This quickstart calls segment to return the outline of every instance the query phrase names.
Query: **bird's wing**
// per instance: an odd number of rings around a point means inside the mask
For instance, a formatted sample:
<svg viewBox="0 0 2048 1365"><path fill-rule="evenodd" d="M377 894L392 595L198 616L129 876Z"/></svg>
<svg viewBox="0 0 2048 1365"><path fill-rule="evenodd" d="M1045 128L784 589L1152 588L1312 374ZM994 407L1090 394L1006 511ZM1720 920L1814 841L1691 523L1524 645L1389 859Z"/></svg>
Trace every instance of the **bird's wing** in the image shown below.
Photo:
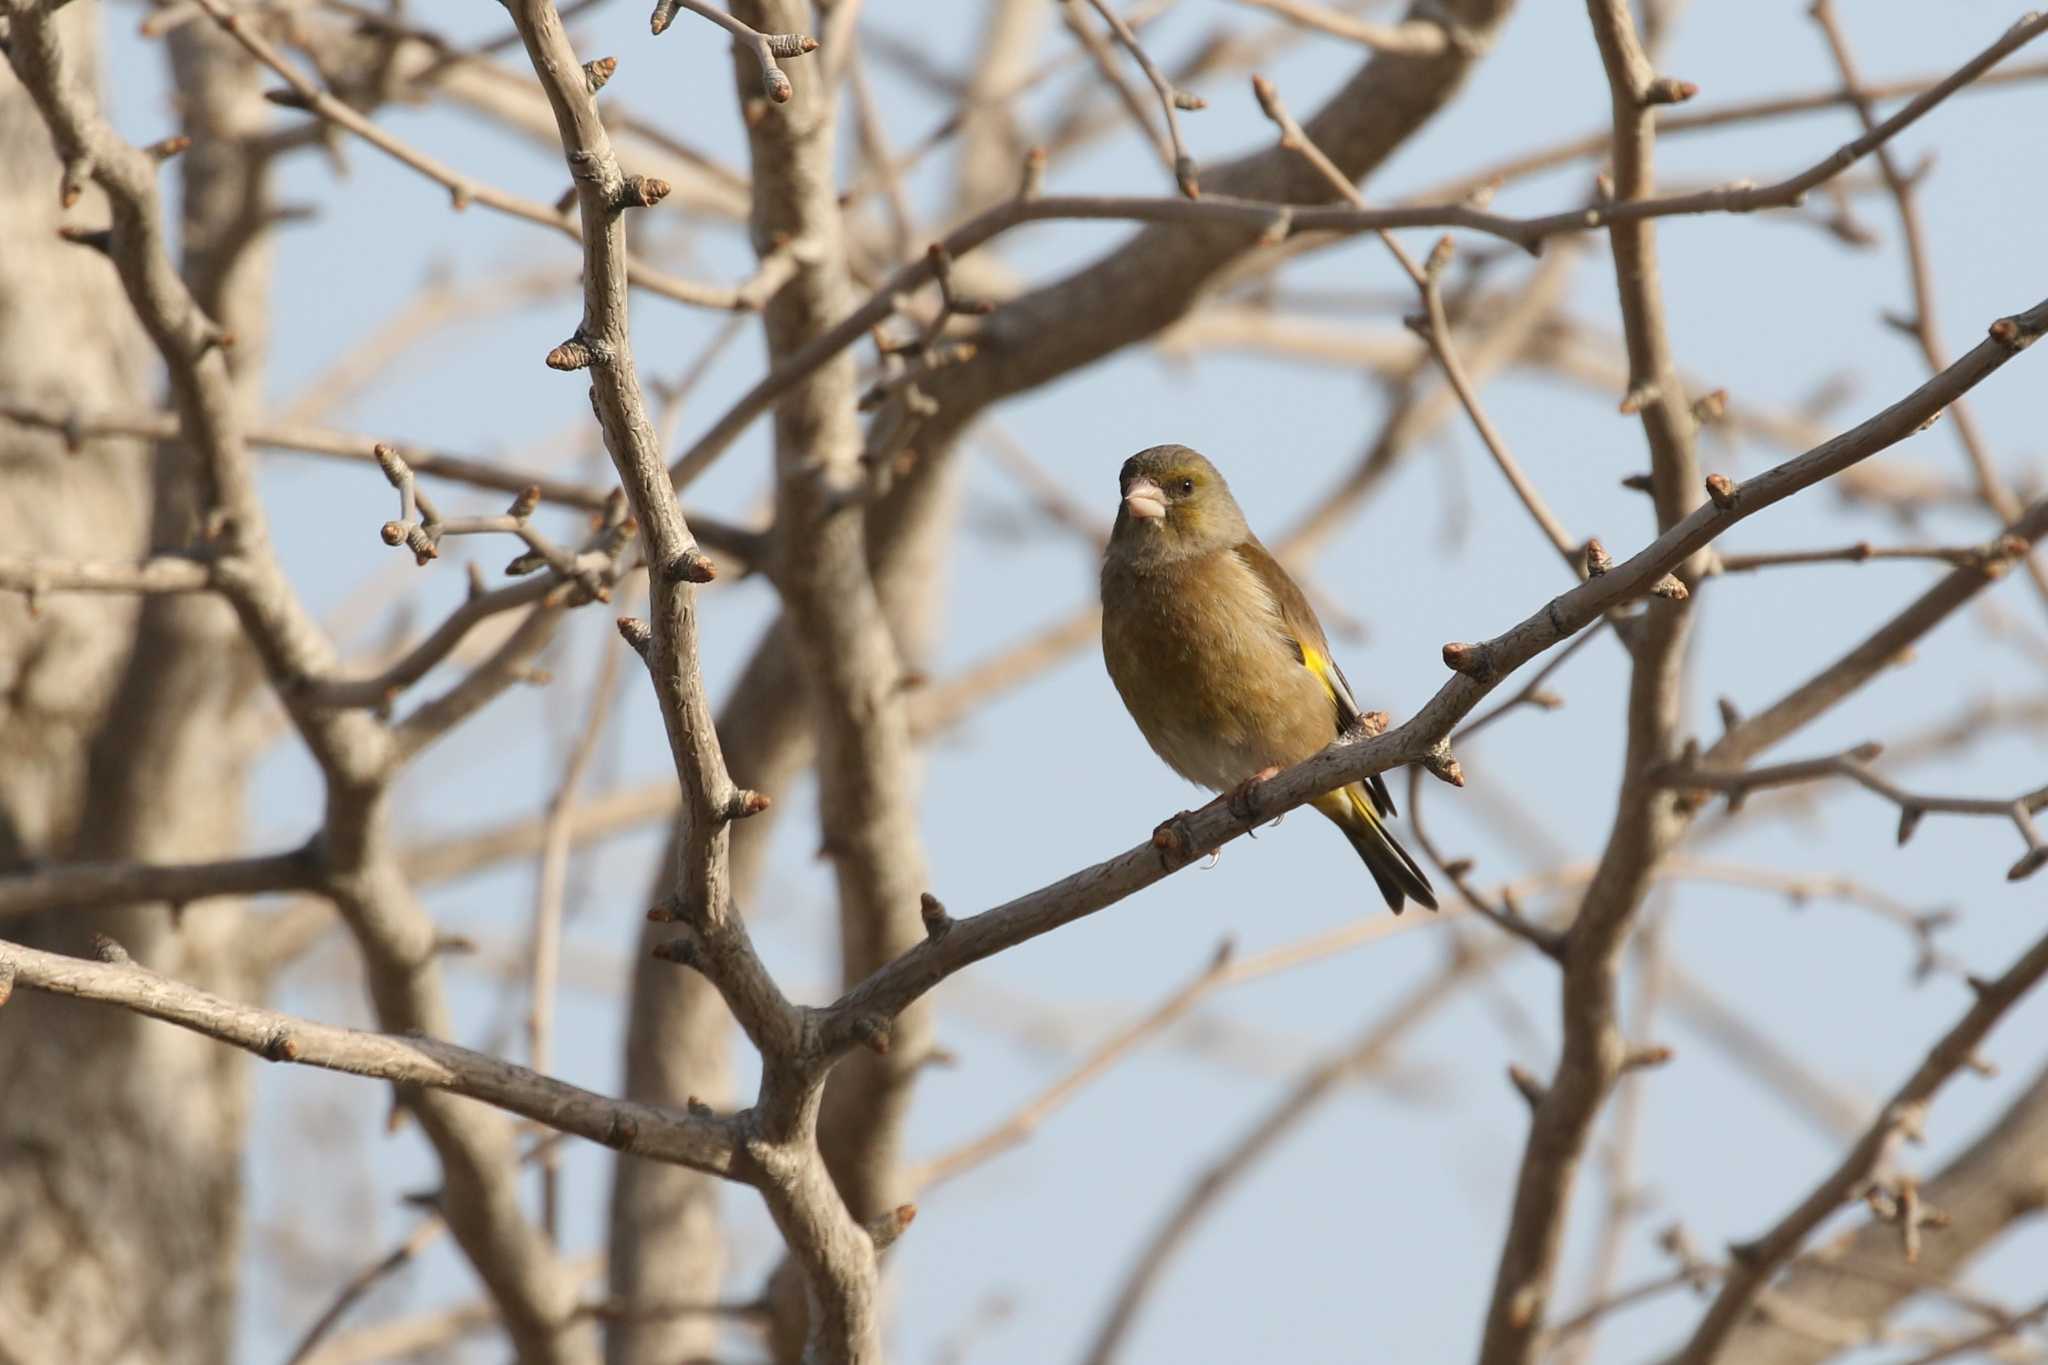
<svg viewBox="0 0 2048 1365"><path fill-rule="evenodd" d="M1331 656L1326 635L1308 599L1286 570L1255 536L1249 536L1235 548L1236 555L1262 583L1274 602L1281 628L1301 663L1315 675L1332 701L1337 732L1348 730L1357 723L1362 712L1340 667ZM1382 778L1375 774L1366 784L1378 813L1389 817L1398 813Z"/></svg>

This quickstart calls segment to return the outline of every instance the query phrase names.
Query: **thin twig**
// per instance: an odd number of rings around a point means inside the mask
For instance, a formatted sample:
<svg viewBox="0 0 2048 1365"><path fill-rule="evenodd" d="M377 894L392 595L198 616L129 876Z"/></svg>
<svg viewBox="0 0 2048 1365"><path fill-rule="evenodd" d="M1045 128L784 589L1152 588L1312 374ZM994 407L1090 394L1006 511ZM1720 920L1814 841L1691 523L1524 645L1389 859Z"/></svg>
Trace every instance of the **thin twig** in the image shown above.
<svg viewBox="0 0 2048 1365"><path fill-rule="evenodd" d="M730 1177L735 1176L733 1121L696 1113L682 1114L624 1100L609 1099L469 1049L422 1035L392 1035L337 1027L223 999L121 960L92 962L0 941L0 969L11 970L17 986L111 1004L209 1036L271 1061L297 1063L466 1096L625 1152Z"/></svg>
<svg viewBox="0 0 2048 1365"><path fill-rule="evenodd" d="M1178 118L1180 110L1200 110L1207 104L1199 97L1180 90L1172 84L1148 54L1131 28L1108 0L1088 0L1143 71L1161 103L1172 155L1170 167L1180 191L1189 199L1200 198L1198 166L1184 142Z"/></svg>
<svg viewBox="0 0 2048 1365"><path fill-rule="evenodd" d="M1873 148L1878 173L1895 204L1907 259L1914 311L1905 327L1913 337L1930 372L1946 367L1948 357L1938 320L1931 259L1917 202L1917 178L1902 171L1889 146ZM1982 500L2003 524L2018 517L2021 504L2005 483L1985 437L1968 403L1957 403L1948 414L1969 462ZM1859 74L1831 0L1814 0L1808 10L1823 34L1842 80L1842 91L1869 137L1879 126L1871 98L1862 89ZM2048 600L2048 565L2030 553L2025 562L2038 594ZM2023 28L2030 20L2022 19L2014 28Z"/></svg>
<svg viewBox="0 0 2048 1365"><path fill-rule="evenodd" d="M537 875L530 951L531 967L528 1029L530 1065L542 1074L552 1070L554 1012L577 789L602 738L618 694L623 651L609 647L603 651L586 707L584 722L564 760L560 776L544 813L541 857ZM542 1210L541 1225L550 1238L559 1241L559 1154L552 1148L541 1159Z"/></svg>
<svg viewBox="0 0 2048 1365"><path fill-rule="evenodd" d="M1391 24L1363 20L1299 0L1236 0L1240 3L1268 11L1297 24L1360 44L1377 53L1395 56L1428 57L1438 56L1452 46L1453 36L1449 23L1430 19L1410 19Z"/></svg>
<svg viewBox="0 0 2048 1365"><path fill-rule="evenodd" d="M1708 1365L1769 1281L1821 1223L1843 1206L1873 1173L1898 1140L1918 1136L1928 1106L1941 1087L1976 1055L1977 1048L2003 1015L2048 974L2048 937L2041 938L1998 979L1973 979L1976 1000L1963 1017L1942 1036L1833 1171L1761 1237L1731 1247L1732 1262L1721 1289L1684 1348L1673 1358L1673 1365Z"/></svg>
<svg viewBox="0 0 2048 1365"><path fill-rule="evenodd" d="M575 241L581 237L576 223L545 204L506 192L457 170L402 141L308 78L220 0L193 0L251 55L284 79L291 88L295 104L358 137L448 190L455 209L475 203L553 230ZM676 277L635 258L628 267L632 284L678 302L720 309L751 309L758 306L748 285L730 287L708 286ZM670 192L666 181L644 180L644 199L651 204Z"/></svg>
<svg viewBox="0 0 2048 1365"><path fill-rule="evenodd" d="M735 45L749 52L760 65L764 95L774 103L784 103L790 99L793 91L790 81L778 64L778 59L791 59L817 50L820 43L807 35L795 33L764 34L717 7L702 0L657 0L650 19L650 28L657 37L667 30L679 8L686 9L720 26L733 35Z"/></svg>
<svg viewBox="0 0 2048 1365"><path fill-rule="evenodd" d="M1332 206L1280 206L1211 196L1200 200L1023 194L983 212L947 235L940 244L949 258L958 259L1009 229L1028 223L1068 219L1235 224L1277 242L1307 232L1354 233L1408 227L1464 227L1532 247L1549 237L1681 214L1748 211L1796 204L1805 192L1845 170L2048 27L2048 14L2020 23L1977 56L1928 89L1873 131L1788 179L1766 186L1739 185L1684 195L1603 202L1580 209L1529 219L1504 218L1459 204L1371 210ZM904 265L867 300L831 328L779 362L690 447L670 464L675 486L685 488L786 391L896 311L897 301L935 278L929 257Z"/></svg>
<svg viewBox="0 0 2048 1365"><path fill-rule="evenodd" d="M1386 1056L1400 1040L1455 997L1459 983L1489 968L1506 951L1503 941L1488 949L1456 952L1440 967L1369 1022L1355 1039L1333 1051L1299 1077L1228 1149L1198 1174L1141 1247L1083 1357L1084 1365L1110 1365L1120 1354L1144 1301L1158 1284L1171 1257L1184 1246L1203 1217L1221 1202L1223 1195L1352 1076L1385 1064Z"/></svg>
<svg viewBox="0 0 2048 1365"><path fill-rule="evenodd" d="M1125 1027L1116 1031L1065 1075L980 1136L964 1142L921 1165L906 1182L922 1194L978 1166L1027 1139L1051 1113L1149 1039L1167 1029L1228 978L1233 947L1226 939L1199 973Z"/></svg>
<svg viewBox="0 0 2048 1365"><path fill-rule="evenodd" d="M2048 847L2031 817L2048 804L2048 786L2037 787L2009 799L1942 796L1910 791L1882 777L1868 765L1883 752L1880 744L1867 743L1836 754L1745 769L1717 768L1682 761L1655 775L1663 785L1685 791L1722 793L1735 810L1750 792L1835 777L1844 778L1889 801L1899 810L1898 843L1906 843L1927 813L1939 813L1995 817L2012 821L2028 850L2007 872L2008 880L2023 880L2048 862Z"/></svg>

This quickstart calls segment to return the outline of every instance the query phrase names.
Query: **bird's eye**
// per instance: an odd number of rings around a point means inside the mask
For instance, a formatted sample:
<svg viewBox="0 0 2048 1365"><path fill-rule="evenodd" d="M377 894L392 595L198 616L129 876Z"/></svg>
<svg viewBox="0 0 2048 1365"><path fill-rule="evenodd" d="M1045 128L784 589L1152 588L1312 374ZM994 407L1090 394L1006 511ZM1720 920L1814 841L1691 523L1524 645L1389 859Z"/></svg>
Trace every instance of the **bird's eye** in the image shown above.
<svg viewBox="0 0 2048 1365"><path fill-rule="evenodd" d="M1177 491L1183 495L1190 495L1194 490L1195 484L1193 479L1185 477L1178 482Z"/></svg>

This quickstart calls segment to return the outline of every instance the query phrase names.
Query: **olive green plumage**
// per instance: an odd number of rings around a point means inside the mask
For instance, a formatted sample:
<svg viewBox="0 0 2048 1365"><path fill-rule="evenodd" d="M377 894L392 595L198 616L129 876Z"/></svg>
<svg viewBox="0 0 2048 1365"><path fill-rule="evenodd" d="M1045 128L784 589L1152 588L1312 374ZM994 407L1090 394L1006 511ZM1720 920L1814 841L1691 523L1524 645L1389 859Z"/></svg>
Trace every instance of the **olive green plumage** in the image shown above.
<svg viewBox="0 0 2048 1365"><path fill-rule="evenodd" d="M1326 636L1303 592L1251 531L1222 476L1205 457L1184 446L1163 444L1128 459L1119 478L1123 497L1102 569L1103 651L1109 674L1145 738L1170 767L1193 782L1220 792L1235 788L1269 769L1289 766L1319 752L1359 717L1359 708L1328 648ZM1363 860L1392 910L1399 914L1407 898L1437 908L1427 877L1384 826L1396 810L1380 776L1318 797L1313 806L1339 827Z"/></svg>

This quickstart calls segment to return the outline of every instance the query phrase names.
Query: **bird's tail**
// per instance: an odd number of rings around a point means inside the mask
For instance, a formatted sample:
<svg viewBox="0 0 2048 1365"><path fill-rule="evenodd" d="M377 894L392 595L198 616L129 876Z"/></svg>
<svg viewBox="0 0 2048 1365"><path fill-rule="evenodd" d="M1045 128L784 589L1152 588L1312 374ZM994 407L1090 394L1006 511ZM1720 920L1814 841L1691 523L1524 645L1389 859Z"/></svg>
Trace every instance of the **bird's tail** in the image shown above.
<svg viewBox="0 0 2048 1365"><path fill-rule="evenodd" d="M1433 910L1439 908L1426 875L1385 826L1362 784L1354 784L1315 800L1314 806L1341 829L1375 880L1390 909L1398 916L1409 898Z"/></svg>

